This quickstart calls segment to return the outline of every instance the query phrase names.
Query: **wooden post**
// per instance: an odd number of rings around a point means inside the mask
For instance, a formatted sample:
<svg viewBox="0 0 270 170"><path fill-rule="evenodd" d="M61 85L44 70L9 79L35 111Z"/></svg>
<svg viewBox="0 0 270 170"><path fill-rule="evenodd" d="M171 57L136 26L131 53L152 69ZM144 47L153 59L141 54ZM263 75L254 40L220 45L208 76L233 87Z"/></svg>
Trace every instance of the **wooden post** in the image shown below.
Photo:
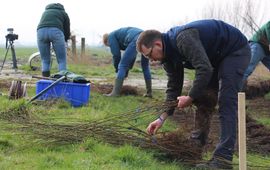
<svg viewBox="0 0 270 170"><path fill-rule="evenodd" d="M238 133L239 151L239 170L245 170L247 169L246 156L246 119L245 102L245 93L240 92L239 94L238 92Z"/></svg>
<svg viewBox="0 0 270 170"><path fill-rule="evenodd" d="M71 35L72 47L72 57L75 61L77 59L76 46L76 37L74 34L72 37Z"/></svg>
<svg viewBox="0 0 270 170"><path fill-rule="evenodd" d="M83 60L85 56L85 38L81 38L81 59Z"/></svg>

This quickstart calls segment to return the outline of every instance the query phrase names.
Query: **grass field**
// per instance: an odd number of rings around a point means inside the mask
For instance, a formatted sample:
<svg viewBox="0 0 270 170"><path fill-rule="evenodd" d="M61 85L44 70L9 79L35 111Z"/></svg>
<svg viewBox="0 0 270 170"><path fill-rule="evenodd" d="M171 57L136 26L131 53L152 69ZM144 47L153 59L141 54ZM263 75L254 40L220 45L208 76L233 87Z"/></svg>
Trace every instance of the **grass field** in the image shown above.
<svg viewBox="0 0 270 170"><path fill-rule="evenodd" d="M16 169L20 170L61 169L76 169L80 170L89 169L97 170L101 169L124 170L135 170L140 169L151 170L162 169L167 170L192 169L178 161L165 159L156 156L158 153L154 150L146 150L127 144L116 146L90 137L86 137L81 141L68 142L65 144L55 144L49 143L44 139L36 138L27 131L28 124L22 121L11 121L0 115L0 121L1 125L0 130L0 169L8 170L12 170ZM164 98L164 90L154 90L154 98L151 99L140 96L127 96L108 98L97 92L91 91L89 103L85 106L77 108L73 108L66 102L61 100L54 102L34 102L26 106L27 110L31 116L31 120L37 120L51 124L60 124L69 125L86 122L92 122L121 115L140 108L144 108L148 104L155 102L162 102ZM113 67L111 63L111 57L109 52L103 49L97 48L90 48L86 50L87 57L75 60L69 59L68 67L70 71L83 75L91 80L91 77L100 77L108 79L111 84L115 75ZM35 86L28 86L28 98L17 100L9 100L6 94L8 94L8 87L1 86L0 91L3 95L0 98L0 113L2 114L10 110L9 114L14 114L13 110L22 106L35 94ZM34 71L30 70L27 64L28 57L38 49L34 48L18 48L16 51L21 70L30 75L39 75L40 71ZM248 169L269 169L270 165L270 157L254 153L248 153L248 164L253 166ZM255 110L251 110L258 120L265 125L270 127L270 117L266 110L261 115ZM144 132L149 122L155 119L157 115L148 113L150 115L139 121L139 128ZM130 73L129 77L143 78L140 66L136 64ZM154 77L166 78L165 73L160 66L153 68L151 71ZM174 121L168 120L161 131L173 131L177 126ZM193 79L193 72L187 71L188 79ZM0 62L6 50L0 49ZM211 150L205 154L205 159L209 158ZM238 164L238 158L236 153L234 163ZM267 94L264 100L269 100L269 94ZM31 79L32 83L38 80ZM9 55L8 60L12 60ZM58 70L51 70L55 72ZM1 79L2 82L6 80Z"/></svg>

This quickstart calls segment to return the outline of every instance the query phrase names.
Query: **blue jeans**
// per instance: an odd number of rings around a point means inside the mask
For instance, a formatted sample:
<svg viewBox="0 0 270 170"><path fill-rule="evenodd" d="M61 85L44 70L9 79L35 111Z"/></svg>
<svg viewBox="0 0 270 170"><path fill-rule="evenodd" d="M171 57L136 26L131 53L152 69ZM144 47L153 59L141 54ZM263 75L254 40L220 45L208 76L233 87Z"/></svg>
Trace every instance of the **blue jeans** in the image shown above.
<svg viewBox="0 0 270 170"><path fill-rule="evenodd" d="M37 42L41 57L42 61L42 71L50 71L51 56L50 49L51 43L57 58L58 65L58 69L59 71L66 70L66 47L65 38L63 33L60 29L52 27L46 27L38 29L37 34Z"/></svg>
<svg viewBox="0 0 270 170"><path fill-rule="evenodd" d="M120 62L118 66L117 79L123 79L125 78L127 73L133 66L135 62L137 54L136 47L136 38L134 38L134 39L128 46L125 50L125 51L122 57L121 58ZM151 76L149 64L149 60L142 55L141 56L141 65L143 72L145 81L151 79Z"/></svg>
<svg viewBox="0 0 270 170"><path fill-rule="evenodd" d="M248 76L250 76L255 69L257 65L260 61L270 70L270 55L266 55L264 50L260 44L255 42L251 42L249 43L251 50L251 59L249 65L244 74L244 78L243 79L244 81L247 80Z"/></svg>
<svg viewBox="0 0 270 170"><path fill-rule="evenodd" d="M219 85L219 95L218 97L220 126L221 127L220 132L220 136L219 143L216 148L214 152L214 156L222 157L228 160L232 160L233 156L235 143L236 139L237 111L237 104L238 92L240 91L242 84L243 75L250 61L250 49L248 45L246 46L237 51L236 51L229 55L225 57L221 63L218 68L218 73L213 75L217 75L218 82L216 81Z"/></svg>

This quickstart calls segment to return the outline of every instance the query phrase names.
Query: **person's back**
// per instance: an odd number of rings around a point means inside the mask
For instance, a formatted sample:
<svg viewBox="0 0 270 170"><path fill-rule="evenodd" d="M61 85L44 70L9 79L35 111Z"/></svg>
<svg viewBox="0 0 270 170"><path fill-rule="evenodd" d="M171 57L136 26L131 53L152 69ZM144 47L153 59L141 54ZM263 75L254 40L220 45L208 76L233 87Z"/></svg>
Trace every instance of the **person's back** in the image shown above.
<svg viewBox="0 0 270 170"><path fill-rule="evenodd" d="M269 49L270 39L270 21L269 21L260 28L259 29L259 30L255 32L255 34L251 37L250 42L256 42L262 45L263 48L266 54L269 55L270 53Z"/></svg>
<svg viewBox="0 0 270 170"><path fill-rule="evenodd" d="M244 91L245 89L245 85L247 84L247 80L248 78L252 73L255 69L259 62L262 62L265 66L270 72L270 21L269 21L256 31L250 40L249 43L251 50L251 59L248 67L245 72L243 80L243 84L245 84L243 88Z"/></svg>
<svg viewBox="0 0 270 170"><path fill-rule="evenodd" d="M183 31L189 29L195 29L197 30L199 34L200 40L211 63L214 67L221 61L225 58L224 57L233 52L246 45L247 41L246 37L237 29L234 27L222 21L218 20L208 19L210 20L202 20L194 21L185 25L174 27L170 29L167 33L172 42L176 42L177 36L174 35L176 35L181 31ZM172 48L177 49L176 45ZM171 44L175 44L177 43L173 43Z"/></svg>
<svg viewBox="0 0 270 170"><path fill-rule="evenodd" d="M110 49L112 54L113 62L114 67L117 74L117 79L116 77L114 87L111 93L106 95L107 96L119 96L123 83L124 80L128 75L129 70L132 69L133 66L135 62L137 54L136 47L136 41L139 35L143 30L140 29L135 27L123 27L116 30L115 30L108 34L104 34L103 37L103 44L111 48ZM145 97L152 97L152 88L151 75L149 65L149 60L142 56L141 59L141 65L143 72L145 80L147 92L146 91ZM121 57L121 50L125 51Z"/></svg>
<svg viewBox="0 0 270 170"><path fill-rule="evenodd" d="M43 13L39 23L37 27L37 41L39 50L41 55L42 63L42 76L46 77L50 76L50 66L51 60L50 47L52 44L54 51L55 51L58 63L58 70L61 71L66 70L66 44L65 42L69 39L70 35L70 21L67 13L66 13L63 5L59 3L54 3L47 5L44 12Z"/></svg>
<svg viewBox="0 0 270 170"><path fill-rule="evenodd" d="M67 41L69 39L70 35L70 23L68 15L65 11L64 7L62 4L58 3L55 3L47 5L38 25L37 28L38 29L45 27L54 27L58 28L64 32L65 36L65 41Z"/></svg>
<svg viewBox="0 0 270 170"><path fill-rule="evenodd" d="M125 50L127 47L131 42L134 38L134 37L139 35L143 30L139 29L140 28L130 27L124 27L119 29L118 29L112 32L108 35L108 40L111 49L116 48L115 46L117 46L114 44L118 44L120 48L116 50Z"/></svg>

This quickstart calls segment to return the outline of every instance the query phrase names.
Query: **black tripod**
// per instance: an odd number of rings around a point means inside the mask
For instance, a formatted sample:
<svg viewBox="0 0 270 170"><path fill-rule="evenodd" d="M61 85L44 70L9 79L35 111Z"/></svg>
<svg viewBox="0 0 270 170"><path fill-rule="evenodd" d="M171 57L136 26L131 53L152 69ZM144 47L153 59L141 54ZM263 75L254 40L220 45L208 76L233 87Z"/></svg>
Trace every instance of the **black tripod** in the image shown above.
<svg viewBox="0 0 270 170"><path fill-rule="evenodd" d="M12 57L13 65L13 69L17 70L18 66L17 68L17 62L15 50L13 43L14 45L14 41L9 39L6 39L6 51L5 56L3 62L1 66L0 72L1 72L4 66L7 56L9 49L11 49Z"/></svg>

